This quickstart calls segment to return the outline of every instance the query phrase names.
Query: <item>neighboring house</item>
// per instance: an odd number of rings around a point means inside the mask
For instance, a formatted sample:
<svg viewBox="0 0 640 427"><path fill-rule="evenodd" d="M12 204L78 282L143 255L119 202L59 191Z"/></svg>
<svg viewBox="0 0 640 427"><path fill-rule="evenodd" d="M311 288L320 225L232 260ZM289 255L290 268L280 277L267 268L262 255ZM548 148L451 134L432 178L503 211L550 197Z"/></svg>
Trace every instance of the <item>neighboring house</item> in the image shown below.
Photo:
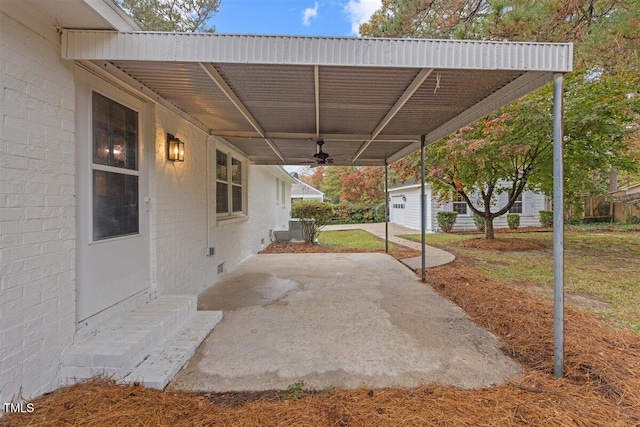
<svg viewBox="0 0 640 427"><path fill-rule="evenodd" d="M420 184L413 183L397 186L389 189L389 208L390 222L420 231L420 197L421 191ZM425 208L425 231L430 232L440 231L435 215L440 211L456 211L458 215L453 230L476 230L472 211L462 199L449 203L441 204L435 196L435 192L428 182L425 186L426 203ZM534 193L526 190L510 210L521 215L520 226L540 226L539 210L546 210L547 199L545 195ZM507 228L506 214L494 219L494 228ZM498 206L505 206L507 202L507 196L505 192L498 196L497 205L491 209L496 210Z"/></svg>
<svg viewBox="0 0 640 427"><path fill-rule="evenodd" d="M61 382L61 354L72 345L93 334L111 320L162 295L177 294L195 295L216 281L216 277L268 245L274 230L288 228L292 178L281 166L256 166L222 139L210 135L192 121L123 81L105 78L97 70L80 63L61 59L61 39L58 28L85 28L126 31L137 31L136 25L111 0L33 1L0 1L1 78L3 83L0 165L0 401L7 402L20 391L26 399L57 388ZM184 161L168 161L168 140L172 134L184 142Z"/></svg>
<svg viewBox="0 0 640 427"><path fill-rule="evenodd" d="M612 197L613 207L613 213L616 220L621 221L625 221L630 217L640 217L640 183L637 184L621 187L608 193Z"/></svg>
<svg viewBox="0 0 640 427"><path fill-rule="evenodd" d="M302 181L298 178L297 174L293 173L292 176L296 181L291 187L291 201L300 200L318 200L323 201L325 197L324 193L312 186Z"/></svg>

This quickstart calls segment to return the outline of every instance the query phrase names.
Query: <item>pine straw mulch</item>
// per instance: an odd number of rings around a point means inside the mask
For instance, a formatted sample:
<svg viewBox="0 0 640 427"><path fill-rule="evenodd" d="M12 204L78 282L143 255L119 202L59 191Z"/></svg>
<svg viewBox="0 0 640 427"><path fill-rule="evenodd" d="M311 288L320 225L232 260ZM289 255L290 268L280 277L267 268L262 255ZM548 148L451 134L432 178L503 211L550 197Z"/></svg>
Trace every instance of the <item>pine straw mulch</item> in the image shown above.
<svg viewBox="0 0 640 427"><path fill-rule="evenodd" d="M482 238L473 238L456 243L457 246L465 248L482 249L500 251L522 251L546 249L549 247L545 242L529 239L511 238L507 239L503 238L488 239Z"/></svg>
<svg viewBox="0 0 640 427"><path fill-rule="evenodd" d="M36 411L32 414L9 414L0 420L0 425L59 426L238 426L492 426L640 426L640 337L628 332L608 329L592 316L572 308L566 309L566 377L558 380L552 376L552 306L550 302L490 280L470 267L457 261L451 265L429 270L427 278L437 291L462 307L474 321L491 331L501 339L506 352L525 366L524 375L499 386L476 390L461 390L436 385L414 388L335 390L305 394L300 400L281 400L276 392L215 395L163 392L132 385L118 385L107 379L95 379L45 395L33 401Z"/></svg>

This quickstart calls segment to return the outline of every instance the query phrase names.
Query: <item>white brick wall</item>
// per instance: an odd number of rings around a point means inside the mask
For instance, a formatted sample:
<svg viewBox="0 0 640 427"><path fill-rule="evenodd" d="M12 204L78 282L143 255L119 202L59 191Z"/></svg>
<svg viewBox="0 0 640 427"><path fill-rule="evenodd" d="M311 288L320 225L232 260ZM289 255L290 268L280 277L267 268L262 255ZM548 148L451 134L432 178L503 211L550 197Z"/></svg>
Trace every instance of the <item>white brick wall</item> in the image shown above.
<svg viewBox="0 0 640 427"><path fill-rule="evenodd" d="M246 159L242 166L247 168L248 214L244 220L217 221L215 210L215 148L221 143L173 114L163 107L156 105L156 134L155 163L150 177L151 211L151 276L159 295L170 294L197 293L216 281L218 264L224 263L225 272L264 246L269 245L269 230L286 228L290 212L290 184L287 184L286 205L276 204L274 167L251 166ZM171 133L185 142L185 162L174 162L166 160L166 133ZM206 249L209 245L215 247L215 255L206 257ZM211 174L207 174L207 155ZM207 179L211 180L207 189Z"/></svg>
<svg viewBox="0 0 640 427"><path fill-rule="evenodd" d="M31 29L0 12L0 76L2 80L2 94L0 158L0 402L6 402L21 389L24 398L34 397L59 386L60 354L73 343L75 332L81 338L95 329L93 325L76 331L75 241L76 237L75 134L75 90L73 64L60 61L60 47L51 41L50 28ZM215 212L215 185L207 186L207 154L211 165L215 165L215 147L219 142L160 106L150 108L148 117L155 120L156 135L155 156L150 172L151 294L197 293L216 281L218 264L223 263L227 271L269 243L269 230L286 228L290 213L290 186L287 182L286 205L276 204L275 173L283 180L282 172L273 167L251 166L247 160L248 215L245 221L217 224ZM166 132L178 135L186 144L186 162L178 163L166 161ZM121 314L137 304L125 302L100 316L106 319ZM215 246L215 256L206 257L207 245Z"/></svg>
<svg viewBox="0 0 640 427"><path fill-rule="evenodd" d="M0 402L6 402L22 388L23 397L35 396L55 388L58 383L58 373L61 350L72 342L75 326L75 270L74 101L74 80L71 65L60 62L60 48L41 35L50 29L29 29L4 14L0 14L0 74L2 81L2 109L0 158Z"/></svg>

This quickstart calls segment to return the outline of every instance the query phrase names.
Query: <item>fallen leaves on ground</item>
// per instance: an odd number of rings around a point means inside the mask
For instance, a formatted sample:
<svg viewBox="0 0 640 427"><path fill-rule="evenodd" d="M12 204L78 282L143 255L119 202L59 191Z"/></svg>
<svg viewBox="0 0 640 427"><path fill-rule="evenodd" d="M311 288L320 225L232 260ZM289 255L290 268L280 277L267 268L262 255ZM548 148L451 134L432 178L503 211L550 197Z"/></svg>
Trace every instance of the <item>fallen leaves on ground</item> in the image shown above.
<svg viewBox="0 0 640 427"><path fill-rule="evenodd" d="M465 248L483 249L499 251L518 251L539 250L548 248L548 245L544 242L536 240L515 238L497 238L493 239L475 238L474 238L458 242L458 246Z"/></svg>

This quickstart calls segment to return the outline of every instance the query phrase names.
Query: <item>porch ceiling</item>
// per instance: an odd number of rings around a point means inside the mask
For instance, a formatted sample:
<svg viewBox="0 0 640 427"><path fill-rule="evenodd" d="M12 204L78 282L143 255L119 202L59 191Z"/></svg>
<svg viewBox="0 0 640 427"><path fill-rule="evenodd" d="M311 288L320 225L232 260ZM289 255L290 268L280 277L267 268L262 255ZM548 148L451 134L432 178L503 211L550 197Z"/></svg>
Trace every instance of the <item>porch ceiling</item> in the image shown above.
<svg viewBox="0 0 640 427"><path fill-rule="evenodd" d="M166 33L124 33L101 31L68 30L63 33L63 58L81 61L115 76L198 123L205 130L224 139L257 164L300 164L312 161L318 138L326 141L323 150L336 159L334 164L379 165L397 160L419 148L420 135L425 135L426 143L432 143L550 81L554 73L570 72L572 67L572 44L557 44L395 39L361 39Z"/></svg>

